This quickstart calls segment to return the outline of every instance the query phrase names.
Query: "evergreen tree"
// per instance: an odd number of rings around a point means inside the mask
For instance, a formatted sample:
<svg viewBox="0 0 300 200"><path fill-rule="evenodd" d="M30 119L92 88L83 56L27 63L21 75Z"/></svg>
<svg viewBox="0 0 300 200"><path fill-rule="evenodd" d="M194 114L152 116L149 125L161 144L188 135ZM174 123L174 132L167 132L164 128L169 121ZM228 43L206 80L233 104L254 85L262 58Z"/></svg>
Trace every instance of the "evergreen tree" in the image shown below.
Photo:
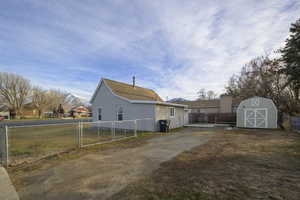
<svg viewBox="0 0 300 200"><path fill-rule="evenodd" d="M284 69L283 68L283 73L285 73L289 79L289 84L294 88L295 98L297 100L299 100L300 80L300 20L299 18L296 22L291 25L290 31L290 35L288 39L286 41L285 47L281 50L282 56L282 58L286 65Z"/></svg>

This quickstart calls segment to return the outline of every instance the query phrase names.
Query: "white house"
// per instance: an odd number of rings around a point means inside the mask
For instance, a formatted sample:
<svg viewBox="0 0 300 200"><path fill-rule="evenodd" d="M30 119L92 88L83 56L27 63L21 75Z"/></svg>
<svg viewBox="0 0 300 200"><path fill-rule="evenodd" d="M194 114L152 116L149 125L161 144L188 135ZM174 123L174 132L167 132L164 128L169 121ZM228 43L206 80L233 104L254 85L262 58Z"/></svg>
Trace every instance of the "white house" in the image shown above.
<svg viewBox="0 0 300 200"><path fill-rule="evenodd" d="M133 84L128 84L103 78L102 78L92 97L91 101L92 107L93 121L103 120L104 121L115 121L143 119L153 119L145 123L141 122L138 127L139 130L155 131L159 130L158 120L165 119L170 120L170 128L178 128L188 123L188 114L185 105L164 102L157 93L150 89L140 87L135 85L135 80L133 77Z"/></svg>
<svg viewBox="0 0 300 200"><path fill-rule="evenodd" d="M4 117L4 119L10 119L10 113L9 109L6 105L0 104L0 117Z"/></svg>

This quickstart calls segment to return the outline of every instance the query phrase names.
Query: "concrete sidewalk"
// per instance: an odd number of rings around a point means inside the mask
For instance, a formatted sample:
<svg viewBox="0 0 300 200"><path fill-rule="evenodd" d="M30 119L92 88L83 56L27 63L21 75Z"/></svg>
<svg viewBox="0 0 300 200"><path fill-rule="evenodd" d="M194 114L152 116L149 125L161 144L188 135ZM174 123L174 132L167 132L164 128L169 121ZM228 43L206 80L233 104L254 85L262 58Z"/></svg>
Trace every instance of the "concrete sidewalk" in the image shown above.
<svg viewBox="0 0 300 200"><path fill-rule="evenodd" d="M3 200L19 200L18 194L17 193L13 185L12 184L10 179L6 171L3 167L0 167L0 199Z"/></svg>

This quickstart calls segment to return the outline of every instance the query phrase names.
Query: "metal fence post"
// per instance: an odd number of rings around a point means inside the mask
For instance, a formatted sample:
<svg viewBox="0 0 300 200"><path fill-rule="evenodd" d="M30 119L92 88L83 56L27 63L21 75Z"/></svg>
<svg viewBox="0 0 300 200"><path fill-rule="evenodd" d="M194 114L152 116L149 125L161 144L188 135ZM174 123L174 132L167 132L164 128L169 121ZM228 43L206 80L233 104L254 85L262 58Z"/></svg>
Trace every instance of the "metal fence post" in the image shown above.
<svg viewBox="0 0 300 200"><path fill-rule="evenodd" d="M83 122L81 121L80 135L80 144L81 148L83 144L82 140L83 142Z"/></svg>
<svg viewBox="0 0 300 200"><path fill-rule="evenodd" d="M9 149L8 134L8 126L5 126L5 154L6 158L5 159L5 163L6 167L8 167L9 161Z"/></svg>
<svg viewBox="0 0 300 200"><path fill-rule="evenodd" d="M79 120L78 125L78 147L81 148L81 123Z"/></svg>
<svg viewBox="0 0 300 200"><path fill-rule="evenodd" d="M135 120L134 123L134 136L137 137L137 120Z"/></svg>
<svg viewBox="0 0 300 200"><path fill-rule="evenodd" d="M115 136L115 124L116 123L112 122L112 127L111 132L113 139Z"/></svg>

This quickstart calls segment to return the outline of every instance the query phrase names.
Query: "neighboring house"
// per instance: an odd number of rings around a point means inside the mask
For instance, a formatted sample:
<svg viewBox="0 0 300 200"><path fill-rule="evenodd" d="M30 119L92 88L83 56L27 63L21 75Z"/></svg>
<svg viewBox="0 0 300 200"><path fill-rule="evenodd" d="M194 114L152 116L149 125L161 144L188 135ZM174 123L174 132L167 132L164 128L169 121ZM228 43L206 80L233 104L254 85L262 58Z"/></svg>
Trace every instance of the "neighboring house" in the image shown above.
<svg viewBox="0 0 300 200"><path fill-rule="evenodd" d="M189 101L177 102L175 103L187 105L189 110L189 122L191 123L202 122L208 123L207 122L211 123L224 122L234 122L236 119L235 114L240 101L228 95L221 95L219 99L203 100Z"/></svg>
<svg viewBox="0 0 300 200"><path fill-rule="evenodd" d="M239 104L239 100L237 99L232 98L232 96L226 95L221 95L220 99L203 100L190 101L176 102L175 103L187 105L189 110L190 110L190 113L206 113L204 114L213 113L235 113L237 108Z"/></svg>
<svg viewBox="0 0 300 200"><path fill-rule="evenodd" d="M170 128L182 127L188 120L187 112L185 109L185 105L164 102L153 90L136 86L133 79L133 84L129 84L102 78L91 100L93 117L93 121L103 120L101 121L128 120L132 120L141 119L138 129L148 131L157 131L159 127L158 124L158 120L165 119L170 120ZM147 123L142 119L151 119Z"/></svg>
<svg viewBox="0 0 300 200"><path fill-rule="evenodd" d="M78 117L89 117L91 114L90 110L86 107L82 105L81 106L77 106L72 108L69 112L71 115L71 116Z"/></svg>
<svg viewBox="0 0 300 200"><path fill-rule="evenodd" d="M31 104L33 103L28 103L24 105L22 111L22 117L29 118L38 118L39 116L38 110L34 108L35 107Z"/></svg>
<svg viewBox="0 0 300 200"><path fill-rule="evenodd" d="M276 107L274 103L271 99L260 97L255 97L244 100L240 103L237 110L237 127L248 128L277 128L277 116L278 112Z"/></svg>
<svg viewBox="0 0 300 200"><path fill-rule="evenodd" d="M32 104L30 103L28 103L24 105L22 111L22 117L29 118L37 118L38 116L38 110L34 108ZM6 117L4 118L7 119L14 119L16 117L16 113L13 113L15 112L9 110L9 108L5 105L1 104L3 105L0 105L0 116Z"/></svg>
<svg viewBox="0 0 300 200"><path fill-rule="evenodd" d="M5 105L1 104L0 107L0 117L4 117L4 119L10 119L10 113L9 108Z"/></svg>

